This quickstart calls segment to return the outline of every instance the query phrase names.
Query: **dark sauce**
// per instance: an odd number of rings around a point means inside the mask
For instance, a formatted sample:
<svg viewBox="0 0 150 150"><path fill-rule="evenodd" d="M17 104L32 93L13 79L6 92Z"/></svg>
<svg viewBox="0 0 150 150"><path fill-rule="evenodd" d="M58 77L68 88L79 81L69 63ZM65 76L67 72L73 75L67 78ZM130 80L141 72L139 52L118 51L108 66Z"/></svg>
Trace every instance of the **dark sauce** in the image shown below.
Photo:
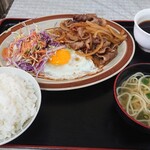
<svg viewBox="0 0 150 150"><path fill-rule="evenodd" d="M145 32L150 33L150 20L146 20L148 21L144 21L139 24L139 27L145 31Z"/></svg>

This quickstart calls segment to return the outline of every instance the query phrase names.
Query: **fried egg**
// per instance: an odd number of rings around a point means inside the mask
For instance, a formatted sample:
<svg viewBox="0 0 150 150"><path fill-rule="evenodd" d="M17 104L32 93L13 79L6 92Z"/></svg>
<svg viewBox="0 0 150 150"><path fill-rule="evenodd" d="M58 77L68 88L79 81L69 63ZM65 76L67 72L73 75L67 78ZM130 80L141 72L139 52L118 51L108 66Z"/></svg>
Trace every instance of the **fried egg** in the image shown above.
<svg viewBox="0 0 150 150"><path fill-rule="evenodd" d="M94 64L92 60L78 54L73 50L71 49L59 49L61 50L57 50L52 56L51 55L47 62L44 68L44 72L45 76L51 79L61 80L72 79L80 78L84 76L93 74L99 71L99 70Z"/></svg>

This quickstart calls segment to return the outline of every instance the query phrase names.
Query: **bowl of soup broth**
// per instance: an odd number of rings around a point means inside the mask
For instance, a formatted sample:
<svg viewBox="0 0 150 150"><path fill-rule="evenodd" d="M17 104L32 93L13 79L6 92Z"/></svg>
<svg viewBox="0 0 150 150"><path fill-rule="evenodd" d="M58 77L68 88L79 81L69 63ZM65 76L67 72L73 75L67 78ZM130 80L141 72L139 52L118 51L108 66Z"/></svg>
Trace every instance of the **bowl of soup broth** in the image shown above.
<svg viewBox="0 0 150 150"><path fill-rule="evenodd" d="M117 108L118 111L122 118L126 120L131 125L135 126L139 129L143 131L147 131L148 129L150 132L150 63L136 63L138 64L134 64L127 67L118 74L115 80L114 85L114 95Z"/></svg>
<svg viewBox="0 0 150 150"><path fill-rule="evenodd" d="M139 10L141 11L137 12L134 18L134 30L133 28L134 37L136 41L141 49L142 50L145 52L146 52L150 53L150 41L149 43L150 39L150 9L142 9L144 10Z"/></svg>

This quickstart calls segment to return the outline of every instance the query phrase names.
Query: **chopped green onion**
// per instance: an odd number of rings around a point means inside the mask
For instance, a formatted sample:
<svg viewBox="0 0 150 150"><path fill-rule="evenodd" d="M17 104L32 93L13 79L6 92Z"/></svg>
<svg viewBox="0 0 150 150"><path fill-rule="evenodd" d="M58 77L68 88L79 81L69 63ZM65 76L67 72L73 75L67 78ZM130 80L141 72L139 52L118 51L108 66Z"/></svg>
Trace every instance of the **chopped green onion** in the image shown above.
<svg viewBox="0 0 150 150"><path fill-rule="evenodd" d="M150 93L147 93L146 96L149 100L150 98Z"/></svg>
<svg viewBox="0 0 150 150"><path fill-rule="evenodd" d="M142 81L143 84L148 85L149 83L149 78L143 78Z"/></svg>

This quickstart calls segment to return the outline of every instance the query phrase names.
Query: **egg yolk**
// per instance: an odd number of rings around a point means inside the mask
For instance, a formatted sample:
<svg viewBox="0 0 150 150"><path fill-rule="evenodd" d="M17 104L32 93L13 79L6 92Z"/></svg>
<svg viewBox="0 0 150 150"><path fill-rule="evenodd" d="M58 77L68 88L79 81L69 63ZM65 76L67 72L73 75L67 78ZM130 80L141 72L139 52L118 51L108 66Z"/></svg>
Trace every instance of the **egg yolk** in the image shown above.
<svg viewBox="0 0 150 150"><path fill-rule="evenodd" d="M50 57L48 61L50 64L57 65L63 65L68 63L71 57L70 52L66 49L59 49L61 50L57 50L55 54Z"/></svg>

